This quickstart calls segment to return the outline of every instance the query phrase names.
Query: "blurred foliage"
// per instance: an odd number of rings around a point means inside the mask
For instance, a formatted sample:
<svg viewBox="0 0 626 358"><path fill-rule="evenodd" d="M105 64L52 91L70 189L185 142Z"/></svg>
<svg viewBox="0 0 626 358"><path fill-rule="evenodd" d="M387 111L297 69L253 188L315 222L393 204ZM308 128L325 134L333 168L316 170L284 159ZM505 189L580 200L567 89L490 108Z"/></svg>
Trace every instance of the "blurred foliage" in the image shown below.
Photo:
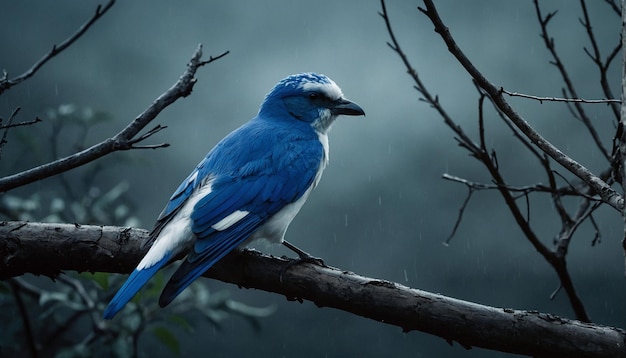
<svg viewBox="0 0 626 358"><path fill-rule="evenodd" d="M142 338L146 332L163 345L174 355L181 355L178 334L195 334L194 325L200 320L209 322L218 329L225 320L233 316L243 317L257 331L260 327L258 319L273 314L275 307L260 308L252 307L230 299L227 291L212 293L201 283L193 284L165 309L160 309L156 303L166 280L160 271L137 296L111 321L102 320L102 312L108 301L125 280L127 276L104 273L79 273L71 272L59 276L53 285L49 280L35 277L19 277L0 283L0 320L4 321L0 343L0 356L22 356L30 350L31 356L60 357L134 357L149 349ZM133 214L134 205L129 198L130 184L123 180L111 181L111 168L120 163L119 154L113 164L108 156L73 171L47 180L46 186L37 191L17 191L0 196L0 219L126 226L139 227L141 222ZM97 129L99 125L113 119L107 113L68 104L47 111L45 122L51 125L52 131L46 134L43 128L35 126L20 129L12 145L20 146L18 151L20 164L40 163L42 159L50 160L84 149L89 132ZM123 162L133 164L135 159L125 152Z"/></svg>

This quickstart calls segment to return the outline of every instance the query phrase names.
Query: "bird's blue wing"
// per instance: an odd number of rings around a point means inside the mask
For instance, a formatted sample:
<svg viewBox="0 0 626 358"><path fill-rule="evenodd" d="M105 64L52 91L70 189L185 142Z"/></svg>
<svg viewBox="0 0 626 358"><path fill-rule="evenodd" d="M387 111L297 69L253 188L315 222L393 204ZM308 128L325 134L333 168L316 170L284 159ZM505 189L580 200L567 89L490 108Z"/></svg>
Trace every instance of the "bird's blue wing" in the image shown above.
<svg viewBox="0 0 626 358"><path fill-rule="evenodd" d="M194 248L172 277L164 289L159 301L160 306L166 306L193 281L228 253L240 245L266 221L288 204L298 200L314 182L324 155L322 147L317 138L311 139L295 138L291 141L282 138L273 143L273 151L264 150L267 154L260 158L248 160L237 168L231 175L217 176L213 178L211 192L197 202L191 215L192 223L192 230L197 237ZM230 215L237 215L231 224L217 225ZM251 150L264 144L257 141L249 146ZM272 137L267 140L277 140Z"/></svg>
<svg viewBox="0 0 626 358"><path fill-rule="evenodd" d="M201 185L207 174L206 172L207 166L208 154L178 187L172 195L165 207L160 214L151 232L148 240L142 244L142 248L152 245L155 240L163 228L177 212L181 209L183 205L189 198L197 187Z"/></svg>
<svg viewBox="0 0 626 358"><path fill-rule="evenodd" d="M198 187L205 176L204 174L208 158L204 158L198 165L179 186L171 196L166 206L160 214L157 220L160 221L173 215L191 195L193 193L194 189Z"/></svg>
<svg viewBox="0 0 626 358"><path fill-rule="evenodd" d="M148 240L142 244L142 248L146 246L151 246L154 242L163 228L182 207L192 194L197 187L202 184L202 180L207 176L206 172L208 156L203 159L184 181L179 186L170 198L166 206L160 214ZM140 269L135 269L124 284L112 299L104 312L104 319L110 319L148 282L150 278L172 258L171 252L164 252L165 255L154 264L149 267Z"/></svg>

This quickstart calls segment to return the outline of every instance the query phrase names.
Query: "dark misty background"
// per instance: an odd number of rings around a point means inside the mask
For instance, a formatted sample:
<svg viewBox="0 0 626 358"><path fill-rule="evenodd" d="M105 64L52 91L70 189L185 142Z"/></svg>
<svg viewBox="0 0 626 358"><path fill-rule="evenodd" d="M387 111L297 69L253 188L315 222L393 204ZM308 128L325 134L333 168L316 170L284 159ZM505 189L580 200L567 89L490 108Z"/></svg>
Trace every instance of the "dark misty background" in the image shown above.
<svg viewBox="0 0 626 358"><path fill-rule="evenodd" d="M346 96L364 107L367 117L341 117L330 132L331 160L320 184L286 234L288 240L339 268L466 300L494 306L536 310L574 317L564 293L548 300L559 280L522 235L496 192L476 192L449 247L442 245L452 228L467 191L463 185L441 180L443 172L486 183L490 180L481 166L457 146L449 129L429 106L421 101L399 59L386 44L388 38L377 1L160 1L121 1L76 44L45 66L36 77L0 96L0 115L5 119L16 106L23 107L19 120L45 115L45 110L69 103L107 111L117 120L92 132L87 141L90 145L117 132L179 78L197 45L202 42L206 57L230 50L229 56L200 70L193 94L169 107L153 123L169 126L148 142L170 142L171 148L113 154L113 158L134 157L138 165L114 164L101 175L103 183L128 182L142 227L149 228L176 186L219 139L254 116L265 95L278 80L296 72L315 71L333 77ZM442 339L417 332L402 333L401 329L331 309L319 309L309 302L291 303L281 296L203 280L213 290L229 290L234 298L255 306L277 305L277 313L262 321L262 330L256 333L243 319L231 318L220 331L207 324L188 334L181 334L184 355L295 357L346 357L369 356L418 357L506 357L511 356L475 348L467 351L455 344L452 348ZM510 90L544 96L560 96L562 83L539 36L540 31L531 1L437 1L440 14L464 51L491 81ZM428 19L415 9L420 1L389 1L388 8L396 34L425 83L469 134L476 136L477 96L470 79L450 55ZM622 218L606 207L595 216L602 229L602 244L591 247L593 231L586 223L570 245L569 269L593 321L626 328L624 266L621 248ZM0 8L0 65L11 77L24 71L53 46L68 37L92 14L98 1L3 1ZM520 114L557 146L596 172L606 166L581 124L572 118L565 105L510 99ZM597 70L582 50L590 44L578 19L582 16L577 1L544 1L544 12L559 10L549 27L582 98L601 98ZM528 185L547 180L490 109L487 119L488 144L497 150L500 166L511 185ZM589 1L588 8L604 55L619 42L620 18L602 1ZM561 227L548 198L533 195L532 220L543 241L549 243ZM589 108L606 144L612 138L612 119L606 105ZM19 132L12 131L0 165L0 176L36 163L22 163L12 155L11 142ZM165 346L144 344L144 356L169 356ZM12 193L23 195L49 187L48 179ZM614 94L620 94L619 57L611 75ZM278 256L288 253L281 248L261 248Z"/></svg>

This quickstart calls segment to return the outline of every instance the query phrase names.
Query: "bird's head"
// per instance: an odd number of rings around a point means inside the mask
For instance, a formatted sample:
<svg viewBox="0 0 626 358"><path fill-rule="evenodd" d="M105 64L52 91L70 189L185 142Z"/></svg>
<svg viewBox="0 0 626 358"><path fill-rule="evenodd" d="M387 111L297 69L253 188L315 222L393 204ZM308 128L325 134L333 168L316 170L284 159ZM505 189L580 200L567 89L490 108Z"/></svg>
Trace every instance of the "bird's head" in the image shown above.
<svg viewBox="0 0 626 358"><path fill-rule="evenodd" d="M265 99L259 111L260 116L271 118L276 118L301 121L308 123L318 132L325 133L329 128L338 115L349 115L353 116L364 115L363 108L343 97L342 91L331 79L324 75L312 73L302 73L290 76L278 82Z"/></svg>

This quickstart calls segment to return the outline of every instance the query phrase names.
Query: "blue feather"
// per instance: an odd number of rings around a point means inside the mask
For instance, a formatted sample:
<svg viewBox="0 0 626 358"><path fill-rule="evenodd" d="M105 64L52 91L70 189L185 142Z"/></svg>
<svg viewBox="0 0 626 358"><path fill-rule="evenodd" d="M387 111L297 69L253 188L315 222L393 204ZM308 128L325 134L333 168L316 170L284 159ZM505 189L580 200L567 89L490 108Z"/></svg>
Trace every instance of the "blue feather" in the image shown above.
<svg viewBox="0 0 626 358"><path fill-rule="evenodd" d="M266 97L256 117L228 135L214 147L173 193L160 215L147 243L152 246L146 255L146 263L158 262L146 269L136 269L112 300L104 314L105 319L111 319L171 257L185 252L187 256L165 287L159 301L161 306L167 305L198 277L227 254L249 241L264 238L276 243L281 242L287 227L302 205L311 189L315 186L327 161L327 130L338 115L364 115L363 110L357 105L345 99L336 84L326 76L310 73L305 73L287 77L276 85Z"/></svg>
<svg viewBox="0 0 626 358"><path fill-rule="evenodd" d="M151 267L140 270L135 269L131 274L127 280L112 299L106 308L103 315L104 319L111 319L127 304L158 270L169 261L170 255L168 254Z"/></svg>
<svg viewBox="0 0 626 358"><path fill-rule="evenodd" d="M212 235L204 239L201 243L197 243L194 249L180 266L170 279L163 290L159 300L159 306L164 307L167 305L196 279L226 255L244 242L260 224L260 218L253 216L247 216L236 225L223 232L216 232Z"/></svg>

